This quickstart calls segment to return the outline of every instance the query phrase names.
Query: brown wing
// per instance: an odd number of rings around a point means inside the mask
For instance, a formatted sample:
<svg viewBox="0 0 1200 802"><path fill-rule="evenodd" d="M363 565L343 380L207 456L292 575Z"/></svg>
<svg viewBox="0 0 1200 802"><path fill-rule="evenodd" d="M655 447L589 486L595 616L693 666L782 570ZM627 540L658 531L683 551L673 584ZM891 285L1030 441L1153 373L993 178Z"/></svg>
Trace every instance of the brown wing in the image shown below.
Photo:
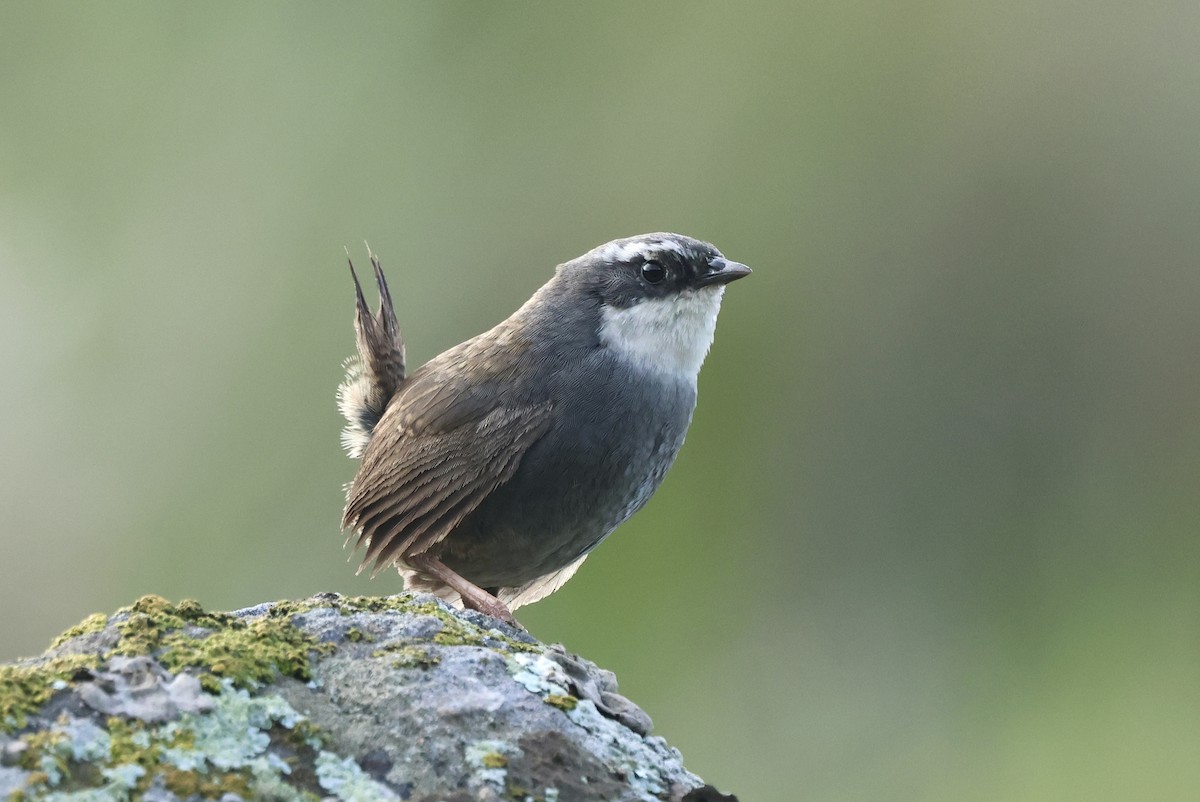
<svg viewBox="0 0 1200 802"><path fill-rule="evenodd" d="M491 394L466 393L446 399L435 426L427 418L420 424L401 407L388 412L377 429L349 492L342 525L358 533L355 549L368 544L361 568L373 562L372 576L404 555L422 553L450 533L489 493L512 476L526 450L549 429L551 405L485 408Z"/></svg>

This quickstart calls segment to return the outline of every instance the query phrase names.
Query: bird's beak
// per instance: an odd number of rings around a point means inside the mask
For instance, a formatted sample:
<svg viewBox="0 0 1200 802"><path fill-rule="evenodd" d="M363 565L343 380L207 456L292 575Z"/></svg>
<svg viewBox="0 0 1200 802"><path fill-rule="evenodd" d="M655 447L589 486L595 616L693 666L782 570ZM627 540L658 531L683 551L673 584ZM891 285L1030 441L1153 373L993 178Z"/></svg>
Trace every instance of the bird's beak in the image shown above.
<svg viewBox="0 0 1200 802"><path fill-rule="evenodd" d="M699 286L723 285L744 277L750 275L752 271L747 265L719 257L709 262L709 271L699 277L698 282Z"/></svg>

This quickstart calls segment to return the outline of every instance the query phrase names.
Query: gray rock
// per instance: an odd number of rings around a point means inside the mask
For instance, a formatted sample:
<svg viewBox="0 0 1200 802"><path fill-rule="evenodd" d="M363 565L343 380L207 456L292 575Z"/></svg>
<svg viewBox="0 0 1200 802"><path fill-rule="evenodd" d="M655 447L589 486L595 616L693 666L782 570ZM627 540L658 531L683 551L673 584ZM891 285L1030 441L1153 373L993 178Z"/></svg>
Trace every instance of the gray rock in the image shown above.
<svg viewBox="0 0 1200 802"><path fill-rule="evenodd" d="M230 614L209 614L187 601L176 607L150 596L108 618L89 619L40 659L6 667L0 709L13 712L0 725L0 790L30 799L56 798L86 790L88 799L172 802L204 799L309 800L534 800L541 802L665 800L730 801L685 769L679 752L650 733L650 717L619 692L612 672L477 613L455 611L434 597L406 595L378 600L323 594L305 601L264 604Z"/></svg>
<svg viewBox="0 0 1200 802"><path fill-rule="evenodd" d="M180 712L205 712L212 708L212 699L202 691L199 680L193 675L182 673L173 676L160 664L148 656L127 657L115 656L108 661L107 670L95 672L92 680L80 683L76 690L84 704L100 713L123 716L149 722L166 721L177 717Z"/></svg>

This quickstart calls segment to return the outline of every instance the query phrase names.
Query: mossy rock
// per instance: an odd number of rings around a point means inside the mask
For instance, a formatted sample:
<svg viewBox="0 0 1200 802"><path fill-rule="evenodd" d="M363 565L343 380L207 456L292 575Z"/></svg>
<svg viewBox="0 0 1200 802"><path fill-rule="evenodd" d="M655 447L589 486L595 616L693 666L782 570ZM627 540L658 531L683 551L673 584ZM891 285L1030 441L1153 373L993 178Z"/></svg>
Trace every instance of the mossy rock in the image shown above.
<svg viewBox="0 0 1200 802"><path fill-rule="evenodd" d="M403 800L466 799L597 800L726 800L684 768L678 752L649 732L649 718L619 693L610 672L478 613L458 611L432 596L352 597L324 594L303 601L271 603L232 613L205 612L194 600L175 604L150 595L111 615L95 614L58 637L43 656L0 666L0 799L75 802L110 800Z"/></svg>

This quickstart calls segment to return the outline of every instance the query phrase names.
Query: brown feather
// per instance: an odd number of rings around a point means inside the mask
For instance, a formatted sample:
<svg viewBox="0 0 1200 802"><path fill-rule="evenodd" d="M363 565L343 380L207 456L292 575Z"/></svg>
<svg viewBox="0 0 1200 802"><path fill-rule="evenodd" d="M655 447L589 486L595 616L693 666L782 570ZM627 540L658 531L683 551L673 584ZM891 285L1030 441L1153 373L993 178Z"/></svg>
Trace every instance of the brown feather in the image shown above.
<svg viewBox="0 0 1200 802"><path fill-rule="evenodd" d="M399 557L421 553L444 537L475 507L494 489L494 485L489 487L466 486L444 496L422 514L396 526L397 531L404 531L404 539L389 539L384 548L376 550L375 555L367 554L362 563L374 562L372 577Z"/></svg>
<svg viewBox="0 0 1200 802"><path fill-rule="evenodd" d="M371 566L372 575L405 556L422 553L444 538L499 485L511 478L526 450L543 435L551 423L551 404L520 408L490 408L478 403L490 394L482 393L470 398L447 396L435 391L441 404L452 408L424 421L424 431L387 420L381 422L348 495L343 522L358 532L355 550L369 543L359 571ZM433 421L459 424L447 431L432 428ZM402 415L402 409L392 409L387 417ZM404 393L401 406L407 406L410 399Z"/></svg>
<svg viewBox="0 0 1200 802"><path fill-rule="evenodd" d="M357 274L351 261L350 268L355 285L356 299L355 322L357 349L367 374L372 378L375 390L384 401L391 397L404 380L406 368L405 347L398 325L390 292L377 257L372 253L370 257L380 295L380 307L377 315L373 315L368 308Z"/></svg>

